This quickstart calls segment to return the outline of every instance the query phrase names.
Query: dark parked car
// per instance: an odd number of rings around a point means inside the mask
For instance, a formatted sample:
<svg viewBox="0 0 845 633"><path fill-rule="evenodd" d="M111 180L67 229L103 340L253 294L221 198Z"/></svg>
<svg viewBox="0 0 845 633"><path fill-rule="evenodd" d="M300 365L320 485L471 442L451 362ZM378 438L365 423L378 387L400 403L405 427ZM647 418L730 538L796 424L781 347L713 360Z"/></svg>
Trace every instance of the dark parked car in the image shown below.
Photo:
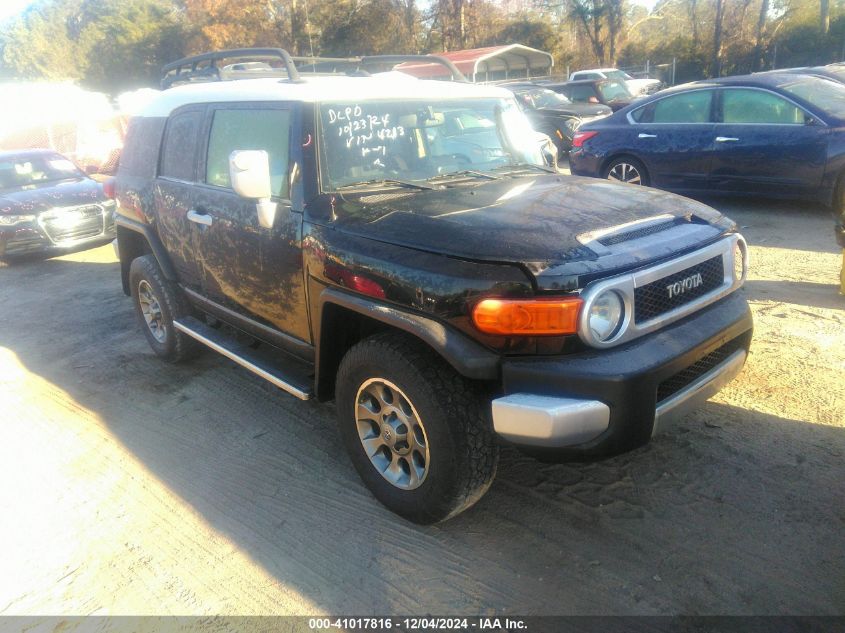
<svg viewBox="0 0 845 633"><path fill-rule="evenodd" d="M836 63L823 66L803 67L798 67L772 70L756 74L803 74L816 76L826 78L841 83L845 83L845 65Z"/></svg>
<svg viewBox="0 0 845 633"><path fill-rule="evenodd" d="M562 95L540 86L520 84L501 84L501 86L513 92L526 115L535 129L548 135L556 145L561 156L570 150L575 132L581 124L611 115L612 111L608 106L588 103L575 104Z"/></svg>
<svg viewBox="0 0 845 633"><path fill-rule="evenodd" d="M746 275L746 247L733 222L703 204L664 192L557 174L525 158L536 151L534 134L510 93L500 88L450 82L365 76L309 76L298 71L292 58L278 49L290 77L197 83L165 90L130 123L117 179L117 237L124 293L131 296L142 330L154 352L167 361L184 360L204 344L300 399L335 399L341 441L365 485L390 509L419 523L443 520L474 504L486 491L495 475L500 439L550 458L615 454L643 444L673 419L716 392L740 371L750 344L752 321L740 288ZM169 66L173 79L203 77L201 68L235 53L223 52L184 59ZM332 443L318 433L305 441Z"/></svg>
<svg viewBox="0 0 845 633"><path fill-rule="evenodd" d="M563 95L575 103L603 104L611 108L614 112L632 103L637 97L631 94L624 81L612 79L597 79L595 80L581 80L562 83L549 83L542 86Z"/></svg>
<svg viewBox="0 0 845 633"><path fill-rule="evenodd" d="M686 192L715 192L812 199L839 206L845 193L845 86L826 79L812 76L773 73L725 78L694 83L670 89L579 130L570 159L572 173Z"/></svg>
<svg viewBox="0 0 845 633"><path fill-rule="evenodd" d="M0 258L8 259L18 256L32 254L57 254L106 242L114 238L114 201L107 197L101 184L91 179L70 160L51 150L36 149L0 152Z"/></svg>

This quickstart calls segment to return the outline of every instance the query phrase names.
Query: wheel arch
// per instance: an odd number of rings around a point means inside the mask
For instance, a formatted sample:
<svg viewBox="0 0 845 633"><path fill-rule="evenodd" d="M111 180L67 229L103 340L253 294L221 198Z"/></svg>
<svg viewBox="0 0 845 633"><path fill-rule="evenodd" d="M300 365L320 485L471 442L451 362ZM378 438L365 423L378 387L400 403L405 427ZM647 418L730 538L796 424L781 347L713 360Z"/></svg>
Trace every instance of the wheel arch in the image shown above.
<svg viewBox="0 0 845 633"><path fill-rule="evenodd" d="M327 288L320 294L319 313L315 322L319 324L319 331L315 337L318 342L315 366L315 391L319 400L331 400L334 396L336 374L344 355L356 343L374 334L389 330L402 332L421 341L441 357L461 375L474 380L494 380L499 378L499 356L450 327L430 318L332 288Z"/></svg>
<svg viewBox="0 0 845 633"><path fill-rule="evenodd" d="M118 247L118 252L121 265L121 274L122 288L125 295L130 296L129 279L129 273L132 261L141 255L151 254L155 257L165 277L170 281L177 281L175 271L163 245L150 226L118 215L116 222L116 232Z"/></svg>

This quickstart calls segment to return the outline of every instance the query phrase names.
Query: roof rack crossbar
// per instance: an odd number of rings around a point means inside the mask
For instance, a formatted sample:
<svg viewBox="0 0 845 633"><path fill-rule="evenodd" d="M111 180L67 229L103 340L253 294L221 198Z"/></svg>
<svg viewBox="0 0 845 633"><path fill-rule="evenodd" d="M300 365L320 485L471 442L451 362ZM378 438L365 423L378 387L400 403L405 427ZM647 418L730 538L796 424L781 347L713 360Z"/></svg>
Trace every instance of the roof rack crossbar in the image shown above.
<svg viewBox="0 0 845 633"><path fill-rule="evenodd" d="M220 71L216 64L217 60L238 58L249 59L274 57L281 59L285 67L289 80L296 83L302 81L293 60L286 50L279 48L243 48L211 52L184 58L170 63L162 67L161 88L166 89L175 83L199 77L212 77L216 80L221 80ZM200 65L208 62L204 67Z"/></svg>
<svg viewBox="0 0 845 633"><path fill-rule="evenodd" d="M394 65L410 62L427 63L433 63L442 65L449 71L453 81L467 83L468 81L461 71L449 59L435 55L402 55L375 55L362 57L360 61L362 65L367 65L375 63L391 63Z"/></svg>

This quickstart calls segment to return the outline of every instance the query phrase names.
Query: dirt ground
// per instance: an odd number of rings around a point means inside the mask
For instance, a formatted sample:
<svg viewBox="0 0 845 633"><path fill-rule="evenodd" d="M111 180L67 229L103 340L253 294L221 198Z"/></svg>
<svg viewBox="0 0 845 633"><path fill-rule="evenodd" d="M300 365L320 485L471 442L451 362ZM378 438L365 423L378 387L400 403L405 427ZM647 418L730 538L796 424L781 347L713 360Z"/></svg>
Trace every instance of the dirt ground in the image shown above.
<svg viewBox="0 0 845 633"><path fill-rule="evenodd" d="M493 488L473 509L442 525L419 528L392 515L371 497L355 474L336 436L332 405L299 402L212 352L182 367L164 364L153 356L120 289L118 266L109 246L55 259L0 268L0 541L3 551L0 578L0 614L845 614L845 299L837 293L840 259L827 210L807 205L716 200L710 202L738 220L751 245L751 273L745 291L756 316L756 334L748 363L740 378L698 411L638 451L603 462L545 465L506 449Z"/></svg>

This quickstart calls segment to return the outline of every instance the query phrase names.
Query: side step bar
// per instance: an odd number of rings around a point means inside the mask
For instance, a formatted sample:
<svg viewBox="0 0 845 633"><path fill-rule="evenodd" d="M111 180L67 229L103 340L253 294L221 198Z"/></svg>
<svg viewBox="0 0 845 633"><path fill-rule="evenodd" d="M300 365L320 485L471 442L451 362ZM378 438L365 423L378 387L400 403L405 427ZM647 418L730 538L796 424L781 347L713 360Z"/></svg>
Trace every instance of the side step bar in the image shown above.
<svg viewBox="0 0 845 633"><path fill-rule="evenodd" d="M302 400L309 400L313 395L312 389L308 384L307 379L295 377L272 365L261 358L250 348L240 345L224 334L193 317L187 317L174 322L175 328L193 338L292 395Z"/></svg>

